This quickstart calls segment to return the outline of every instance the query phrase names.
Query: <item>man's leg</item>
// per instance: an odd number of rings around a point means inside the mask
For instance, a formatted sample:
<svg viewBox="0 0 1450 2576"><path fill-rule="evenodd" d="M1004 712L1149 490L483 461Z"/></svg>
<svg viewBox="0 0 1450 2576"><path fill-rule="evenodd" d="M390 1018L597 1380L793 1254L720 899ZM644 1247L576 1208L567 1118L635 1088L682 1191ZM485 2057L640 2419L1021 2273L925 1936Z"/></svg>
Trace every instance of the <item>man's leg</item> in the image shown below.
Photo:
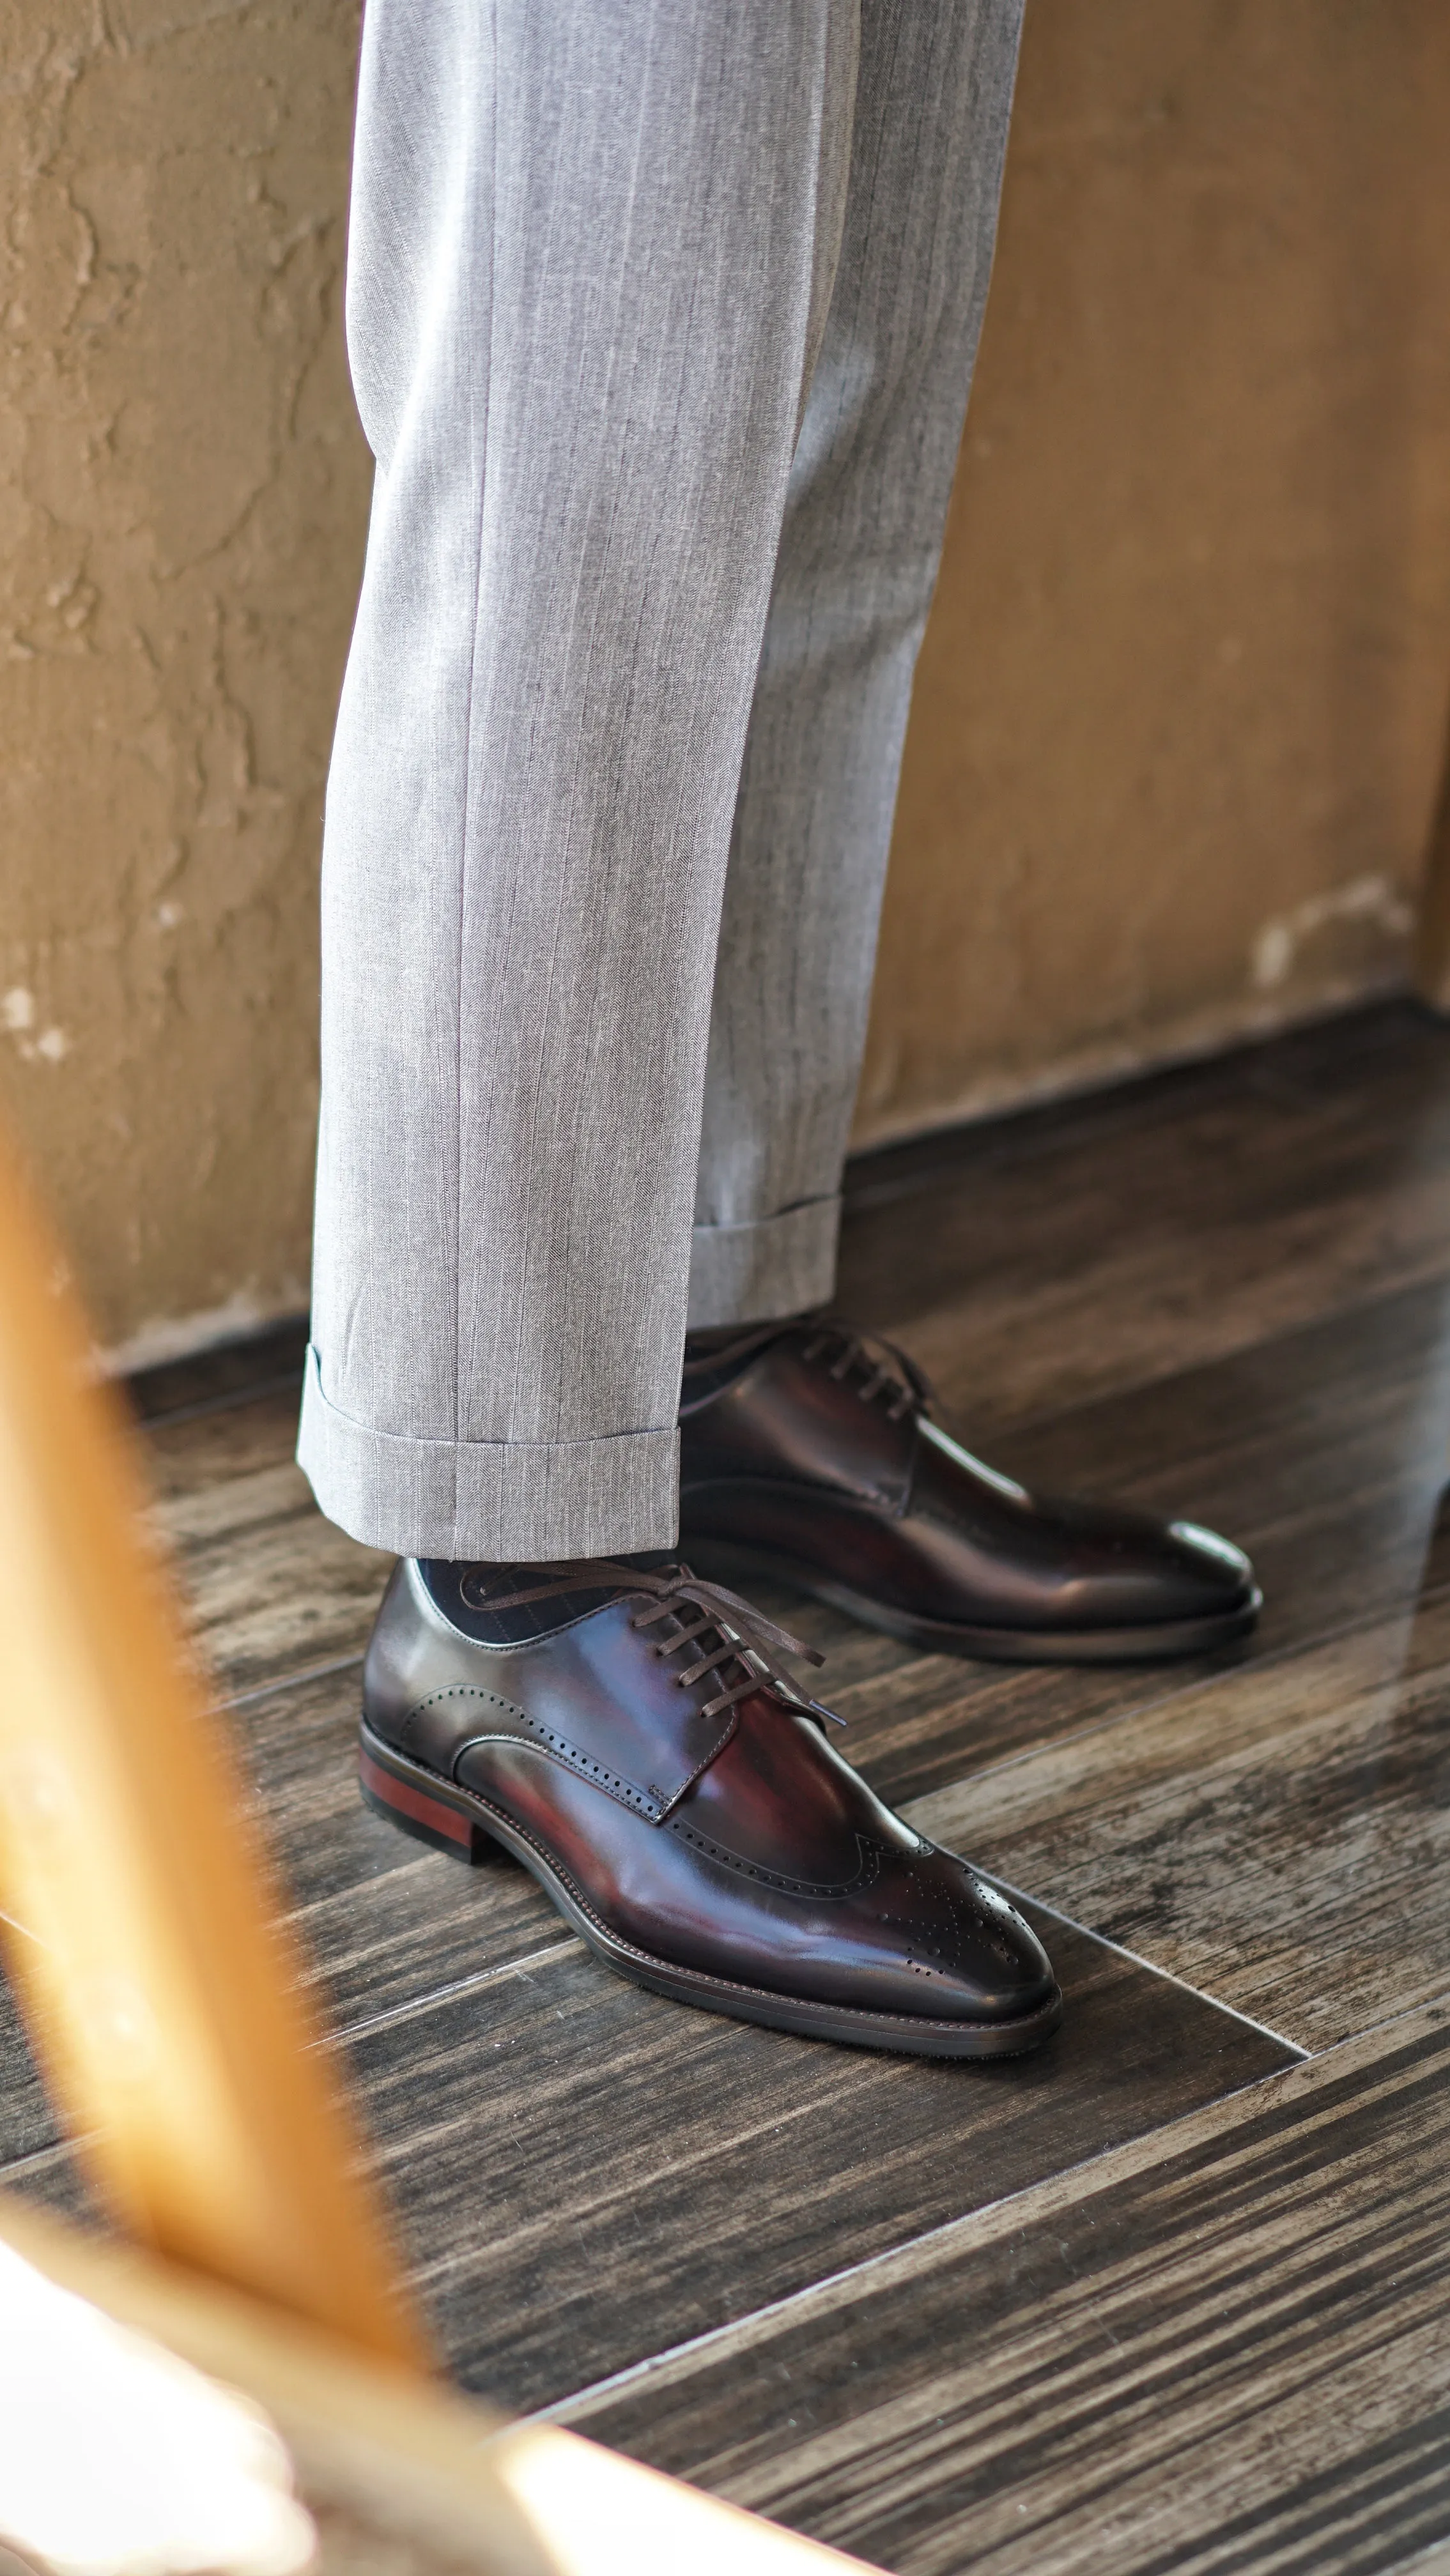
<svg viewBox="0 0 1450 2576"><path fill-rule="evenodd" d="M864 1039L881 899L912 677L931 599L991 265L1021 15L1017 0L863 0L854 140L837 280L792 472L738 799L716 970L690 1284L690 1324L704 1327L788 1314L828 1299L833 1286L840 1183Z"/></svg>
<svg viewBox="0 0 1450 2576"><path fill-rule="evenodd" d="M299 1451L325 1510L356 1536L405 1554L522 1560L672 1544L676 1517L676 1411L709 1003L730 823L802 398L839 242L855 68L856 0L734 0L730 8L595 0L369 0L364 38L349 278L349 339L360 410L379 464L368 559L329 783L323 902L323 1091L312 1353Z"/></svg>
<svg viewBox="0 0 1450 2576"><path fill-rule="evenodd" d="M369 0L349 316L360 402L380 466L368 570L333 767L326 865L324 1099L314 1351L301 1448L323 1507L352 1531L401 1551L363 1663L362 1794L403 1829L465 1859L503 1842L601 1958L659 1993L809 2035L967 2059L1019 2053L1055 2028L1061 2000L1037 1937L989 1886L891 1815L823 1741L822 1717L778 1659L793 1640L685 1569L617 1559L675 1540L676 1417L712 971L729 830L799 417L839 246L856 61L855 0Z"/></svg>
<svg viewBox="0 0 1450 2576"><path fill-rule="evenodd" d="M1259 1600L1247 1559L1215 1534L1102 1505L1039 1499L970 1456L932 1418L921 1379L904 1358L820 1316L785 1323L833 1294L840 1182L864 1036L881 895L914 665L930 602L990 267L1020 14L1010 0L863 0L853 156L835 289L794 464L741 781L717 962L697 1194L682 1432L681 1542L692 1563L732 1581L778 1575L925 1649L1022 1660L1124 1660L1199 1652L1251 1627Z"/></svg>

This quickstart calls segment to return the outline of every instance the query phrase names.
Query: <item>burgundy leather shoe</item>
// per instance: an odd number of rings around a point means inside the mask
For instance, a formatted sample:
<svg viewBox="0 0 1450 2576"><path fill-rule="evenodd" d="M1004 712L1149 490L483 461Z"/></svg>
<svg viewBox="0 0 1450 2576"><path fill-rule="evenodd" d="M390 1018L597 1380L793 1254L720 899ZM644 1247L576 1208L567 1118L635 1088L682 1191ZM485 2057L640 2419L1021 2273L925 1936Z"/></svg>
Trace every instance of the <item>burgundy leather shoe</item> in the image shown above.
<svg viewBox="0 0 1450 2576"><path fill-rule="evenodd" d="M496 1842L522 1861L598 1959L656 1993L791 2032L911 2054L988 2059L1031 2050L1058 2026L1062 2004L1047 1957L1027 1923L963 1861L924 1840L884 1806L824 1739L828 1713L803 1697L776 1661L781 1651L811 1653L743 1603L677 1565L656 1573L613 1564L522 1570L400 1562L389 1585L365 1660L360 1784L368 1802L410 1833L465 1860L480 1860Z"/></svg>
<svg viewBox="0 0 1450 2576"><path fill-rule="evenodd" d="M1105 1504L1035 1495L976 1459L931 1418L931 1388L906 1355L819 1315L754 1329L737 1337L693 1336L687 1348L681 1416L681 1547L707 1572L733 1580L776 1577L922 1648L990 1659L1074 1663L1149 1660L1200 1652L1251 1629L1262 1601L1248 1557L1210 1530Z"/></svg>

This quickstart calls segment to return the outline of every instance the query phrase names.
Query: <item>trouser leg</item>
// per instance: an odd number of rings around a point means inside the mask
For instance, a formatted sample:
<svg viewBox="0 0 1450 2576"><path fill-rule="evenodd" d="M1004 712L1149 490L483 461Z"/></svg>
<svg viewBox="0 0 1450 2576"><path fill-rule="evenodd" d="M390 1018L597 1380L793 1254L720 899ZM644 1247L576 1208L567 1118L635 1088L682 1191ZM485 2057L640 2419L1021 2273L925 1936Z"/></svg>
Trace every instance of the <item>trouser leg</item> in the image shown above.
<svg viewBox="0 0 1450 2576"><path fill-rule="evenodd" d="M703 1119L688 1316L699 1327L788 1314L829 1299L834 1277L840 1182L864 1041L881 898L913 671L932 593L989 275L1021 15L1017 0L863 0L853 148L836 284L794 463L742 774L720 932Z"/></svg>
<svg viewBox="0 0 1450 2576"><path fill-rule="evenodd" d="M349 349L377 475L367 565L329 779L323 886L323 1079L312 1350L299 1452L325 1511L360 1538L410 1554L524 1559L671 1544L676 1526L676 1411L710 995L729 831L812 339L827 307L841 218L855 68L856 0L549 0L368 0L361 81L348 292Z"/></svg>

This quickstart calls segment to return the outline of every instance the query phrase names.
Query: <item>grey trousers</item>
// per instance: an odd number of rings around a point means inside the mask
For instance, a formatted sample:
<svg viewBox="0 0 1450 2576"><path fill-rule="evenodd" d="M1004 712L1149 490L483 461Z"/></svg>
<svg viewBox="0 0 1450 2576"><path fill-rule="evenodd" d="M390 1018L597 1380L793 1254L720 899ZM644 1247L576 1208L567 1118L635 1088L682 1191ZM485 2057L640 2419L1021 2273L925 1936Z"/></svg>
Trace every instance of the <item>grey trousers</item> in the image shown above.
<svg viewBox="0 0 1450 2576"><path fill-rule="evenodd" d="M910 685L932 591L988 278L1019 30L1021 0L367 0L356 145L346 323L358 405L378 465L367 560L329 779L323 873L323 1076L312 1347L298 1452L324 1511L358 1538L402 1553L519 1561L671 1545L676 1535L678 1384L685 1327L793 1313L831 1295L839 1205Z"/></svg>

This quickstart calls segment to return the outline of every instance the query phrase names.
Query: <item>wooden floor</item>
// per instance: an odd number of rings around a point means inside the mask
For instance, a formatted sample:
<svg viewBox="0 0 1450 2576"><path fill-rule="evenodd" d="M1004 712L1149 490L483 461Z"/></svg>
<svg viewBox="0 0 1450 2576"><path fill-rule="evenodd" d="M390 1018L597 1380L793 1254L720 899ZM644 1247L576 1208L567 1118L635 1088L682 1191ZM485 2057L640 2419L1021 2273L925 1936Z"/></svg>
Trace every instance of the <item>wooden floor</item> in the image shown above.
<svg viewBox="0 0 1450 2576"><path fill-rule="evenodd" d="M877 2058L695 2015L612 1980L510 1863L471 1873L420 1851L360 1808L350 1772L359 1660L385 1564L322 1523L292 1462L299 1336L156 1373L136 1388L169 1530L441 2335L468 2385L559 2418L892 2568L1116 2576L1436 2567L1450 2526L1450 1531L1436 1524L1450 1429L1450 1032L1390 1006L1208 1066L865 1159L853 1172L841 1304L907 1343L991 1458L1040 1484L1094 1487L1219 1524L1255 1551L1269 1603L1252 1645L1163 1671L1011 1671L923 1656L781 1599L830 1655L821 1687L851 1723L846 1751L911 1818L1019 1891L1051 1947L1067 1997L1064 2031L1036 2060L975 2070ZM8 2017L0 2094L0 2177L64 2200L76 2185Z"/></svg>

